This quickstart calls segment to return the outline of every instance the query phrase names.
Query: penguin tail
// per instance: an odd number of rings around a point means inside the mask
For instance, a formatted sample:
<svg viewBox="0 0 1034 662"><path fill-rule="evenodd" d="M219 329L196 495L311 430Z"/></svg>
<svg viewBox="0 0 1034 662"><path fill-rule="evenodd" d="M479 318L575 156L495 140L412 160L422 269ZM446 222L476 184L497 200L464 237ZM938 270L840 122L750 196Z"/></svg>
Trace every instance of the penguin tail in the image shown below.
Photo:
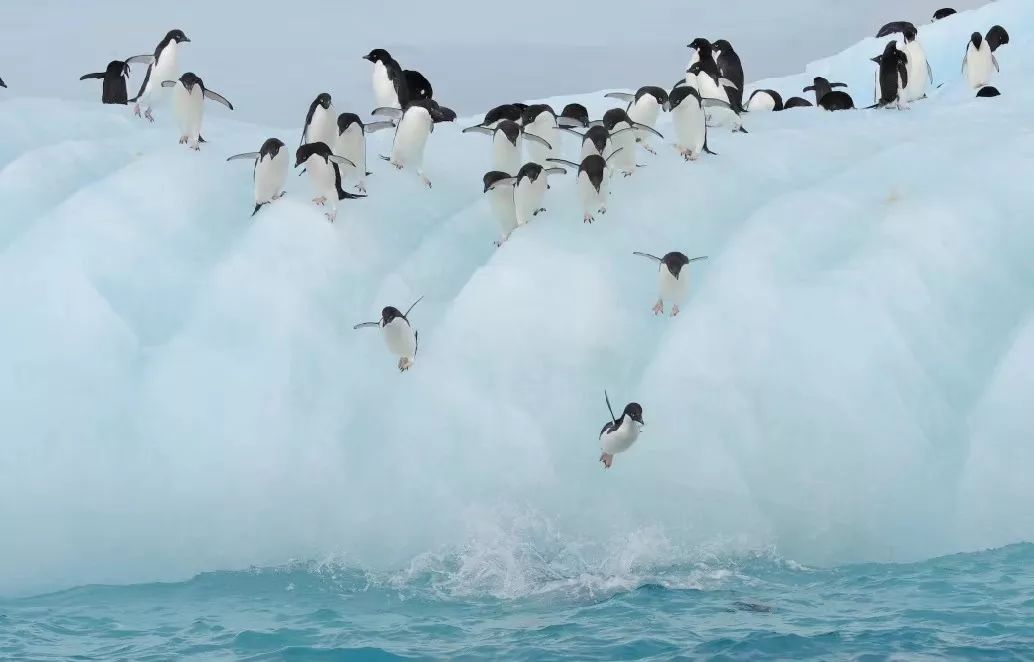
<svg viewBox="0 0 1034 662"><path fill-rule="evenodd" d="M200 143L207 143L207 142L204 138L204 137L199 134L198 141Z"/></svg>
<svg viewBox="0 0 1034 662"><path fill-rule="evenodd" d="M256 203L253 212L251 215L253 218L261 208L262 207L264 203Z"/></svg>
<svg viewBox="0 0 1034 662"><path fill-rule="evenodd" d="M368 195L360 194L354 194L343 190L339 190L339 200L350 199L355 199L366 198Z"/></svg>
<svg viewBox="0 0 1034 662"><path fill-rule="evenodd" d="M742 126L740 126L738 130L739 134L740 133L748 134L749 132Z"/></svg>
<svg viewBox="0 0 1034 662"><path fill-rule="evenodd" d="M366 172L366 176L372 176L373 174L372 172L368 171Z"/></svg>
<svg viewBox="0 0 1034 662"><path fill-rule="evenodd" d="M708 154L715 155L717 156L718 154L710 149L706 142L705 143L702 150Z"/></svg>

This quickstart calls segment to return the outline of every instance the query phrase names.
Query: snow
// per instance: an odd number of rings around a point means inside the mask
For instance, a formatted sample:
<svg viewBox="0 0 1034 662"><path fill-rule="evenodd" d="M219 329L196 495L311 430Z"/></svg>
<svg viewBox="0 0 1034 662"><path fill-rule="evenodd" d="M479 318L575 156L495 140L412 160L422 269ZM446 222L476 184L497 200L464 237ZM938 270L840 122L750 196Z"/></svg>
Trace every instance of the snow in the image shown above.
<svg viewBox="0 0 1034 662"><path fill-rule="evenodd" d="M667 144L631 179L614 179L610 213L583 225L573 177L552 177L543 214L496 250L498 228L480 184L492 152L483 137L459 134L473 119L436 127L425 161L434 189L381 163L391 135L372 135L368 200L344 201L335 225L310 203L307 178L289 177L287 197L250 218L252 173L224 159L277 135L293 148L300 129L243 124L221 105L208 108L200 154L179 147L168 108L153 127L98 104L17 98L0 102L0 188L6 211L0 220L0 449L0 594L80 584L174 578L205 570L339 556L365 567L398 567L426 551L474 546L485 529L549 530L578 553L621 556L638 530L656 533L679 551L726 540L729 548L768 548L808 564L915 558L1033 538L1029 400L1034 349L1029 171L1034 152L1034 7L1024 0L1003 0L920 29L940 90L911 110L826 113L811 109L746 115L749 136L714 130L709 144L720 155L687 164ZM857 103L869 100L879 42L869 39L788 78L756 82L789 96L817 74L848 82ZM1009 28L996 99L975 99L958 74L966 38L997 23ZM414 369L400 375L376 331L351 329L390 304L403 309L424 294L411 319L421 335ZM597 462L605 387L618 409L631 399L642 403L647 426L634 447L605 472ZM691 288L678 319L653 317L657 272L637 251L711 256L690 266ZM549 100L585 102L594 118L612 105L600 93ZM573 136L562 148L570 158L579 149Z"/></svg>

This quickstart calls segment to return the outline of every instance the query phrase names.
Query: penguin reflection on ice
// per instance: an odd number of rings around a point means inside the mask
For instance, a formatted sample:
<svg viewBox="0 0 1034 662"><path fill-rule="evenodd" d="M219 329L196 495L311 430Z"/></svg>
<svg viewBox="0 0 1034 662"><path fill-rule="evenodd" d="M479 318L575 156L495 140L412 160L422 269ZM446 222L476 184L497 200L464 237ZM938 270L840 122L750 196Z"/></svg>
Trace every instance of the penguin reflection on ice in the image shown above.
<svg viewBox="0 0 1034 662"><path fill-rule="evenodd" d="M689 263L708 259L708 256L699 256L691 259L681 252L669 252L661 258L647 253L636 252L632 254L652 260L658 263L659 282L659 297L653 308L654 315L660 315L664 313L664 303L666 299L672 306L671 316L675 317L680 313L679 304L683 301L688 284L689 277L688 272L685 268Z"/></svg>
<svg viewBox="0 0 1034 662"><path fill-rule="evenodd" d="M413 329L408 319L408 315L412 310L424 297L420 297L403 313L393 306L383 307L381 319L377 321L366 322L355 325L354 330L369 327L378 327L382 329L382 335L389 350L395 355L399 357L398 368L400 372L405 372L413 365L419 346L419 332Z"/></svg>
<svg viewBox="0 0 1034 662"><path fill-rule="evenodd" d="M605 390L605 399L611 420L604 425L600 433L601 451L600 460L607 469L611 468L614 455L627 451L636 441L645 423L643 419L643 408L637 403L633 402L626 405L620 417L615 417L608 396Z"/></svg>

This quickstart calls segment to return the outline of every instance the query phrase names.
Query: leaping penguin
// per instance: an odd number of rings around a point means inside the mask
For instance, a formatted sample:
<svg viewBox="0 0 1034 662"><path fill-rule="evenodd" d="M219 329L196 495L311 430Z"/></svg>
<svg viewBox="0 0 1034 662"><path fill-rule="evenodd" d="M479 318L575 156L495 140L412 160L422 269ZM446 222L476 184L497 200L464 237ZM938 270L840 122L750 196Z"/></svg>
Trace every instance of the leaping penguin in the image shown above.
<svg viewBox="0 0 1034 662"><path fill-rule="evenodd" d="M498 248L503 244L518 225L514 197L514 186L516 182L516 178L505 172L497 171L490 171L483 176L484 193L488 195L493 212L499 224L501 233L501 239L494 242Z"/></svg>
<svg viewBox="0 0 1034 662"><path fill-rule="evenodd" d="M398 357L398 368L401 373L410 369L414 363L419 349L419 333L412 328L408 316L414 308L424 297L420 297L403 313L393 306L388 306L382 309L382 314L379 321L365 322L355 325L354 330L371 327L382 329L382 336L390 352Z"/></svg>
<svg viewBox="0 0 1034 662"><path fill-rule="evenodd" d="M134 113L138 118L141 114L140 107L141 103L145 104L144 116L153 123L152 106L159 101L163 95L162 90L165 81L176 80L179 76L178 54L179 44L192 41L179 29L175 29L168 32L164 38L157 45L138 94L128 101L134 103Z"/></svg>
<svg viewBox="0 0 1034 662"><path fill-rule="evenodd" d="M254 204L253 217L263 206L281 198L285 194L284 187L288 171L289 157L282 141L274 137L266 140L261 147L259 152L251 152L234 155L226 160L254 160Z"/></svg>
<svg viewBox="0 0 1034 662"><path fill-rule="evenodd" d="M633 402L626 405L620 417L615 417L609 399L609 395L605 392L605 400L611 420L604 424L599 436L601 444L601 453L600 460L606 469L611 468L614 455L627 451L636 441L642 429L645 425L642 406L637 403Z"/></svg>
<svg viewBox="0 0 1034 662"><path fill-rule="evenodd" d="M688 271L685 267L690 263L708 259L707 255L691 258L680 252L670 252L662 257L657 257L649 253L635 252L632 254L652 260L658 263L659 297L652 310L655 315L662 315L664 311L664 302L668 301L672 305L671 316L676 317L680 312L679 305L684 299L689 280Z"/></svg>
<svg viewBox="0 0 1034 662"><path fill-rule="evenodd" d="M204 102L205 98L218 102L233 111L233 105L223 96L205 87L203 80L190 71L182 75L178 81L166 80L160 84L165 88L174 88L173 93L174 110L181 130L180 144L185 144L195 151L200 151L200 134L204 111Z"/></svg>
<svg viewBox="0 0 1034 662"><path fill-rule="evenodd" d="M398 119L391 155L380 157L390 163L399 171L408 167L416 171L425 187L431 188L432 183L424 171L423 163L427 140L434 129L436 123L456 121L456 114L453 110L442 106L432 99L424 99L408 103L402 110L390 108L378 108L372 114L391 117Z"/></svg>
<svg viewBox="0 0 1034 662"><path fill-rule="evenodd" d="M566 174L567 170L557 167L545 167L535 162L528 162L522 166L515 177L496 180L492 185L493 188L509 184L513 186L513 193L514 209L517 225L524 225L530 222L533 217L546 210L542 205L547 187L547 175Z"/></svg>
<svg viewBox="0 0 1034 662"><path fill-rule="evenodd" d="M356 167L354 163L343 157L334 155L327 144L320 142L303 144L296 151L296 168L304 165L317 195L312 202L322 207L330 202L330 210L325 213L329 221L334 222L337 216L339 200L363 198L367 196L348 193L342 189L340 166Z"/></svg>

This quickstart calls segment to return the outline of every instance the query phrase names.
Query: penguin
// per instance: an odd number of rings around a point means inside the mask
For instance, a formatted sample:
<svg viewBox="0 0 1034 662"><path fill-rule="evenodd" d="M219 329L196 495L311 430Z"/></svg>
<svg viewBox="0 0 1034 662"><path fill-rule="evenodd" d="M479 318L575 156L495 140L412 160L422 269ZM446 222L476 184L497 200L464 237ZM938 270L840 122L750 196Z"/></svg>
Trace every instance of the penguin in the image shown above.
<svg viewBox="0 0 1034 662"><path fill-rule="evenodd" d="M836 82L831 82L823 77L814 77L813 85L803 88L803 92L814 91L816 98L816 105L821 107L828 111L835 111L853 109L855 106L852 98L845 92L832 89L834 88L847 87L846 83Z"/></svg>
<svg viewBox="0 0 1034 662"><path fill-rule="evenodd" d="M181 130L180 144L184 144L196 151L200 150L200 134L203 116L205 98L215 101L233 111L233 106L225 97L205 87L202 79L191 72L187 72L180 77L179 81L167 80L161 83L162 87L174 88L173 93L173 101L175 114Z"/></svg>
<svg viewBox="0 0 1034 662"><path fill-rule="evenodd" d="M895 21L885 25L876 33L876 38L883 38L896 33L902 33L910 28L915 30L915 26L911 22L905 21Z"/></svg>
<svg viewBox="0 0 1034 662"><path fill-rule="evenodd" d="M664 136L651 127L633 121L625 110L620 108L615 108L606 111L602 119L591 124L596 125L601 124L608 130L611 140L611 150L615 153L620 152L620 156L615 163L618 169L622 171L625 177L631 176L637 167L636 160L636 137L638 132L650 133L663 140ZM602 156L610 156L605 152Z"/></svg>
<svg viewBox="0 0 1034 662"><path fill-rule="evenodd" d="M615 418L609 399L609 395L605 392L605 400L611 419L602 427L599 437L601 444L601 455L599 459L607 470L612 467L614 455L629 450L636 441L645 423L643 419L643 409L640 404L633 402L626 405L621 416Z"/></svg>
<svg viewBox="0 0 1034 662"><path fill-rule="evenodd" d="M525 132L521 126L514 122L507 120L502 120L497 124L495 129L477 125L463 129L462 133L471 133L475 132L493 136L493 169L507 172L516 172L520 167L522 159L521 150L522 146L521 137L524 136L530 142L543 146L548 150L552 149L551 144L539 136Z"/></svg>
<svg viewBox="0 0 1034 662"><path fill-rule="evenodd" d="M981 98L991 98L995 97L1000 96L1000 92L996 87L992 86L985 86L980 88L977 92L976 97Z"/></svg>
<svg viewBox="0 0 1034 662"><path fill-rule="evenodd" d="M542 138L549 146L534 140L527 141L527 148L529 160L542 165L546 164L548 158L553 156L554 146L559 146L560 141L556 114L552 107L547 104L533 104L525 108L522 114L521 124L527 135L533 135Z"/></svg>
<svg viewBox="0 0 1034 662"><path fill-rule="evenodd" d="M341 113L337 119L337 135L334 145L333 152L357 165L353 168L346 166L342 176L343 182L355 177L356 181L355 188L360 193L366 193L365 177L370 174L367 169L367 158L366 135L383 129L394 128L395 124L391 121L381 121L364 124L357 114L351 113Z"/></svg>
<svg viewBox="0 0 1034 662"><path fill-rule="evenodd" d="M729 125L733 132L748 133L742 125L742 119L740 115L740 111L732 107L728 100L713 95L703 94L700 84L713 88L714 84L712 78L704 73L702 62L697 62L687 71L688 77L694 78L692 82L688 83L681 81L676 86L688 85L695 88L703 100L713 100L719 103L711 104L704 103L704 107L708 109L706 116L709 126L718 126ZM712 108L718 108L720 112L715 112Z"/></svg>
<svg viewBox="0 0 1034 662"><path fill-rule="evenodd" d="M303 127L300 144L321 142L330 145L335 145L337 136L336 117L330 93L323 92L318 95L309 106Z"/></svg>
<svg viewBox="0 0 1034 662"><path fill-rule="evenodd" d="M128 105L127 79L130 74L130 64L148 62L154 60L152 55L139 55L131 57L124 61L114 60L107 65L105 72L99 73L91 73L81 76L80 80L99 79L103 80L101 102L105 104Z"/></svg>
<svg viewBox="0 0 1034 662"><path fill-rule="evenodd" d="M713 42L713 47L717 51L716 62L720 76L732 82L735 87L726 89L731 107L738 112L742 110L742 98L745 81L741 60L728 40L721 39Z"/></svg>
<svg viewBox="0 0 1034 662"><path fill-rule="evenodd" d="M334 155L328 145L322 142L302 144L296 151L296 168L304 165L317 195L312 201L319 206L325 206L329 200L330 210L325 214L330 222L336 221L339 200L363 198L367 196L345 192L341 186L340 166L357 167L345 157Z"/></svg>
<svg viewBox="0 0 1034 662"><path fill-rule="evenodd" d="M701 97L695 88L690 86L679 86L672 90L669 97L673 126L675 130L677 142L676 147L683 158L687 161L696 161L702 151L711 154L716 154L707 147L707 136L706 115Z"/></svg>
<svg viewBox="0 0 1034 662"><path fill-rule="evenodd" d="M545 167L536 162L528 162L521 167L515 178L513 195L516 215L518 225L525 225L541 212L547 211L542 205L546 192L548 175L566 174L567 172L564 168L556 167Z"/></svg>
<svg viewBox="0 0 1034 662"><path fill-rule="evenodd" d="M381 320L361 323L354 326L354 330L370 327L377 327L381 328L384 340L390 352L398 358L398 368L401 373L410 369L414 363L419 349L419 333L412 328L408 316L416 305L424 298L420 297L403 313L393 306L388 306L382 309Z"/></svg>
<svg viewBox="0 0 1034 662"><path fill-rule="evenodd" d="M993 70L999 70L999 66L988 42L983 38L979 32L973 32L968 43L963 63L963 69L970 87L976 89L986 85L990 82L993 76Z"/></svg>
<svg viewBox="0 0 1034 662"><path fill-rule="evenodd" d="M374 111L374 115L383 115L397 118L396 131L390 156L380 156L398 170L402 170L408 167L416 171L425 187L431 188L432 183L423 170L423 160L427 141L436 123L456 121L456 113L451 109L440 105L431 98L411 102L403 109L379 108Z"/></svg>
<svg viewBox="0 0 1034 662"><path fill-rule="evenodd" d="M398 101L394 85L388 75L387 64L394 61L389 52L383 49L378 48L372 50L362 58L373 64L372 83L376 107L392 107L399 108Z"/></svg>
<svg viewBox="0 0 1034 662"><path fill-rule="evenodd" d="M609 161L622 151L615 150L607 159L597 154L591 154L587 156L578 164L563 159L551 158L549 162L570 166L577 169L579 195L584 209L583 223L594 223L596 213L607 214L609 171Z"/></svg>
<svg viewBox="0 0 1034 662"><path fill-rule="evenodd" d="M813 107L813 104L809 101L801 97L795 96L787 100L784 104L784 110L788 109L806 107Z"/></svg>
<svg viewBox="0 0 1034 662"><path fill-rule="evenodd" d="M517 103L499 105L486 113L481 125L490 128L494 128L500 121L507 120L518 124L522 121L523 115L523 111L527 108L527 104Z"/></svg>
<svg viewBox="0 0 1034 662"><path fill-rule="evenodd" d="M993 54L1001 45L1005 45L1009 43L1009 33L1000 25L995 25L989 30L985 36L985 39L989 46Z"/></svg>
<svg viewBox="0 0 1034 662"><path fill-rule="evenodd" d="M951 8L942 8L935 11L932 18L932 23L946 18L957 13L955 9Z"/></svg>
<svg viewBox="0 0 1034 662"><path fill-rule="evenodd" d="M157 45L138 94L128 101L134 103L134 113L138 118L141 114L140 107L141 103L146 104L144 115L150 122L154 122L152 108L164 95L162 91L165 81L174 80L179 77L179 70L178 57L179 44L192 41L181 30L175 29L168 32L164 38Z"/></svg>
<svg viewBox="0 0 1034 662"><path fill-rule="evenodd" d="M933 73L922 44L917 39L918 33L915 26L909 25L903 32L903 42L899 46L900 50L905 53L907 60L908 83L905 89L904 99L907 103L925 98L928 86L932 83Z"/></svg>
<svg viewBox="0 0 1034 662"><path fill-rule="evenodd" d="M405 79L408 96L407 97L408 101L416 100L433 99L433 89L431 84L427 78L419 72L414 70L404 70L403 75Z"/></svg>
<svg viewBox="0 0 1034 662"><path fill-rule="evenodd" d="M501 234L501 239L494 242L498 248L508 240L509 236L518 225L514 197L514 186L516 178L505 172L497 171L490 171L483 176L484 193L488 194L493 213L499 223Z"/></svg>
<svg viewBox="0 0 1034 662"><path fill-rule="evenodd" d="M755 112L780 111L784 109L783 99L779 93L770 89L758 89L753 92L748 99L746 110L750 112Z"/></svg>
<svg viewBox="0 0 1034 662"><path fill-rule="evenodd" d="M670 252L660 258L648 253L634 252L634 255L644 257L658 263L659 285L659 297L652 310L655 315L662 315L664 311L664 302L667 301L672 304L671 317L675 317L680 313L679 305L684 299L689 277L685 267L690 263L708 259L708 256L700 256L691 259L681 252Z"/></svg>
<svg viewBox="0 0 1034 662"><path fill-rule="evenodd" d="M563 128L561 130L581 138L581 159L591 154L602 156L609 152L611 144L611 136L609 131L602 125L594 125L589 127L584 134L569 128Z"/></svg>
<svg viewBox="0 0 1034 662"><path fill-rule="evenodd" d="M661 112L669 110L668 92L663 89L655 86L645 86L639 88L635 94L612 92L605 95L606 98L612 98L627 102L626 112L629 118L636 124L653 129ZM650 144L650 139L648 135L636 135L635 142L641 145L644 149L652 154L657 154Z"/></svg>
<svg viewBox="0 0 1034 662"><path fill-rule="evenodd" d="M282 149L285 145L282 141L274 137L266 140L262 145L259 152L251 152L239 154L229 157L226 161L245 159L254 161L254 194L255 204L252 216L256 214L263 206L281 198L285 194L284 187L287 175L289 162L289 156L286 150Z"/></svg>
<svg viewBox="0 0 1034 662"><path fill-rule="evenodd" d="M907 108L905 96L908 83L908 62L907 55L902 51L898 49L896 40L892 40L886 45L884 53L871 59L879 65L878 80L879 97L877 103L869 108L882 107L894 105L901 111Z"/></svg>
<svg viewBox="0 0 1034 662"><path fill-rule="evenodd" d="M697 51L700 60L688 69L693 69L699 64L699 70L696 76L696 86L702 98L716 98L730 103L727 88L737 88L736 84L720 75L717 63L714 58L713 45L707 40L703 38L698 38L686 46ZM693 82L687 76L687 83Z"/></svg>
<svg viewBox="0 0 1034 662"><path fill-rule="evenodd" d="M567 128L580 127L587 127L589 123L588 111L584 105L575 103L571 103L566 105L557 120L558 126Z"/></svg>

